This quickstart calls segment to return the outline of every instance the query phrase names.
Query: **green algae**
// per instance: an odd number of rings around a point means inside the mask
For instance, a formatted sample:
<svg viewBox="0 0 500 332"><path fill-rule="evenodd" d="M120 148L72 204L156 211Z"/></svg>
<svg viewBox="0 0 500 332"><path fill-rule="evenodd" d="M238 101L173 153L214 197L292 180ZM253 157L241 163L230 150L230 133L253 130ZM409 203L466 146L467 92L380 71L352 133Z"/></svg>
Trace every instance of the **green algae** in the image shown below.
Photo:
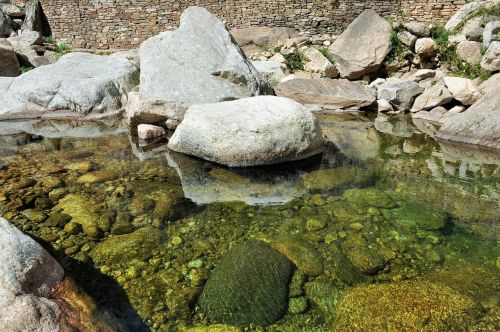
<svg viewBox="0 0 500 332"><path fill-rule="evenodd" d="M306 189L311 190L333 190L343 186L358 186L372 182L373 182L374 178L373 174L369 171L355 166L341 166L335 168L319 170L303 174L301 178Z"/></svg>
<svg viewBox="0 0 500 332"><path fill-rule="evenodd" d="M418 227L427 230L438 230L444 228L447 220L446 214L440 211L437 211L431 207L412 203L402 203L401 206L395 209L387 210L383 210L384 217L393 222L399 226L407 228Z"/></svg>

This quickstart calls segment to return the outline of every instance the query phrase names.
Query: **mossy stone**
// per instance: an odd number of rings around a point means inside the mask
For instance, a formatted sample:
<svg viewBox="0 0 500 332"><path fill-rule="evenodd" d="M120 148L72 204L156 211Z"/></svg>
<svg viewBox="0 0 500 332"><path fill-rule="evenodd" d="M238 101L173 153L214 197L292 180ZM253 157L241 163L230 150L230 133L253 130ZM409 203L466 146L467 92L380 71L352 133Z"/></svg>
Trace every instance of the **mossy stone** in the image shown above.
<svg viewBox="0 0 500 332"><path fill-rule="evenodd" d="M419 204L406 203L396 209L388 210L384 210L383 213L385 217L393 222L397 225L405 227L418 227L425 230L438 230L444 228L447 220L445 213L436 210L431 207Z"/></svg>
<svg viewBox="0 0 500 332"><path fill-rule="evenodd" d="M382 256L381 256L372 250L365 248L361 248L357 247L351 249L347 251L346 255L349 260L353 266L366 275L374 275L384 268L386 263Z"/></svg>
<svg viewBox="0 0 500 332"><path fill-rule="evenodd" d="M59 201L57 207L61 209L64 213L72 217L72 221L77 223L81 225L84 233L88 236L94 238L98 238L103 235L101 230L97 227L98 221L98 215L92 212L92 208L95 203L91 200L82 195L76 194L69 194Z"/></svg>
<svg viewBox="0 0 500 332"><path fill-rule="evenodd" d="M163 220L168 220L174 218L177 212L176 206L182 202L183 198L182 190L174 190L172 189L160 196L156 202L156 205L153 214L154 217Z"/></svg>
<svg viewBox="0 0 500 332"><path fill-rule="evenodd" d="M78 178L76 182L78 183L85 184L92 184L115 180L117 177L117 175L111 172L102 170L104 171L99 171L89 172L84 174Z"/></svg>
<svg viewBox="0 0 500 332"><path fill-rule="evenodd" d="M57 212L55 212L51 214L50 215L45 222L45 225L52 227L63 227L71 220L71 216L68 215L63 213Z"/></svg>
<svg viewBox="0 0 500 332"><path fill-rule="evenodd" d="M318 276L322 274L324 269L322 259L318 252L306 239L299 235L284 235L271 242L273 246L295 264L298 269L309 276Z"/></svg>
<svg viewBox="0 0 500 332"><path fill-rule="evenodd" d="M308 307L308 302L306 298L304 297L299 297L295 298L291 298L289 304L289 308L288 312L291 314L295 314L294 315L303 313L307 311Z"/></svg>
<svg viewBox="0 0 500 332"><path fill-rule="evenodd" d="M28 209L21 212L22 215L31 221L35 223L39 223L45 220L46 218L45 214L43 212L35 210L36 209Z"/></svg>
<svg viewBox="0 0 500 332"><path fill-rule="evenodd" d="M326 322L332 321L335 316L335 310L338 303L341 297L341 292L337 289L331 285L323 282L314 281L306 283L304 287L307 299L308 299L318 308Z"/></svg>
<svg viewBox="0 0 500 332"><path fill-rule="evenodd" d="M292 271L292 265L288 259L270 245L260 241L250 241L231 248L212 271L198 302L202 310L211 321L239 326L248 326L252 324L259 326L266 326L279 320L286 314L288 305L288 288Z"/></svg>
<svg viewBox="0 0 500 332"><path fill-rule="evenodd" d="M343 198L352 204L360 205L366 207L391 208L395 208L397 205L391 198L388 194L380 190L373 188L367 188L365 189L352 189L348 190L343 194Z"/></svg>

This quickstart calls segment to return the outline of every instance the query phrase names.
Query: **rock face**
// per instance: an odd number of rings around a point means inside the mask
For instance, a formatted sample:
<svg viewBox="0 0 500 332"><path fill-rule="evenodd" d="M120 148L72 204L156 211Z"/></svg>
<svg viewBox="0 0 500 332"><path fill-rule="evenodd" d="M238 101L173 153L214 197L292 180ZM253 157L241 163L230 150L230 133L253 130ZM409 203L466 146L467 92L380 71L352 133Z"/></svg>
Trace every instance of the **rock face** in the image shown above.
<svg viewBox="0 0 500 332"><path fill-rule="evenodd" d="M294 79L281 83L275 88L276 95L290 98L304 104L312 104L325 105L330 108L336 109L343 108L355 108L357 109L368 106L374 103L376 99L376 92L370 87L358 82L354 82L342 79L334 80L326 79Z"/></svg>
<svg viewBox="0 0 500 332"><path fill-rule="evenodd" d="M203 8L197 7L190 7L184 11L181 17L180 26L177 30L164 32L145 41L141 46L139 52L141 65L140 86L140 97L148 102L153 102L161 109L160 105L167 109L176 108L186 110L190 105L198 104L213 103L243 98L262 94L268 87L252 64L248 60L227 29L224 23Z"/></svg>
<svg viewBox="0 0 500 332"><path fill-rule="evenodd" d="M498 111L500 108L500 94L496 91L491 91L485 95L466 111L450 118L446 119L443 126L441 127L436 136L439 140L447 140L462 143L478 145L494 149L500 149L500 114Z"/></svg>
<svg viewBox="0 0 500 332"><path fill-rule="evenodd" d="M307 158L322 152L323 147L322 133L313 114L308 111L301 105L289 99L271 96L262 96L227 102L192 106L187 112L183 121L169 141L168 147L172 150L233 167L238 167L271 164L303 159Z"/></svg>
<svg viewBox="0 0 500 332"><path fill-rule="evenodd" d="M414 101L417 96L424 92L424 88L420 87L417 83L410 81L402 81L398 82L391 82L381 85L378 90L378 99L386 100L399 111L408 111L411 107Z"/></svg>
<svg viewBox="0 0 500 332"><path fill-rule="evenodd" d="M481 63L481 67L486 70L488 71L497 72L495 71L500 71L500 41L493 41L490 45L483 57Z"/></svg>
<svg viewBox="0 0 500 332"><path fill-rule="evenodd" d="M465 105L471 105L477 101L481 96L480 92L478 87L472 80L460 77L454 77L448 76L444 77L444 81L448 89L455 99L459 101Z"/></svg>
<svg viewBox="0 0 500 332"><path fill-rule="evenodd" d="M330 47L329 50L335 61L335 65L340 73L341 77L351 79L357 79L367 74L377 70L390 50L390 34L392 29L390 24L373 10L369 9L362 12L347 28L336 40Z"/></svg>
<svg viewBox="0 0 500 332"><path fill-rule="evenodd" d="M0 76L4 76L13 77L19 75L19 63L16 54L10 44L7 42L0 40Z"/></svg>
<svg viewBox="0 0 500 332"><path fill-rule="evenodd" d="M406 281L397 283L379 284L358 286L346 292L338 305L332 331L350 331L354 325L358 331L378 330L401 331L438 331L462 329L475 319L480 312L479 307L469 298L462 295L445 285L423 281Z"/></svg>
<svg viewBox="0 0 500 332"><path fill-rule="evenodd" d="M121 109L125 102L128 91L133 87L137 69L132 61L124 58L114 58L83 53L71 53L64 56L56 63L34 69L14 79L5 90L0 90L0 119L23 119L38 118L47 113L52 113L51 116L65 118L69 117L82 118L86 116L115 112Z"/></svg>
<svg viewBox="0 0 500 332"><path fill-rule="evenodd" d="M500 32L500 21L494 21L486 24L486 25L483 32L483 47L488 48L492 42Z"/></svg>
<svg viewBox="0 0 500 332"><path fill-rule="evenodd" d="M434 107L443 105L449 102L453 99L452 95L446 87L443 82L440 82L430 87L425 89L424 93L417 98L410 112L415 112L427 110L434 108Z"/></svg>
<svg viewBox="0 0 500 332"><path fill-rule="evenodd" d="M199 305L211 321L239 326L246 326L253 324L260 326L266 326L279 320L287 311L288 299L288 286L291 276L292 266L288 259L268 244L258 241L253 241L235 246L225 255L212 272L199 299Z"/></svg>
<svg viewBox="0 0 500 332"><path fill-rule="evenodd" d="M0 258L3 263L0 269L0 329L4 331L54 331L58 330L59 309L55 302L47 299L55 285L62 280L64 272L61 266L50 256L48 252L32 239L25 235L5 220L0 218Z"/></svg>
<svg viewBox="0 0 500 332"><path fill-rule="evenodd" d="M480 42L472 41L462 41L457 47L457 53L461 59L466 61L471 64L475 65L480 63L481 61L482 56L481 51L481 44Z"/></svg>
<svg viewBox="0 0 500 332"><path fill-rule="evenodd" d="M24 20L23 27L24 30L33 31L37 31L43 33L42 17L42 13L41 6L38 0L30 0L26 2L25 11L26 15Z"/></svg>
<svg viewBox="0 0 500 332"><path fill-rule="evenodd" d="M312 47L306 47L299 51L304 62L304 69L309 72L318 73L323 77L334 78L338 76L338 72L334 65L318 50Z"/></svg>
<svg viewBox="0 0 500 332"><path fill-rule="evenodd" d="M474 1L466 4L452 16L445 26L445 30L451 31L455 29L472 13L482 8L489 8L500 5L500 0L477 0L479 1Z"/></svg>

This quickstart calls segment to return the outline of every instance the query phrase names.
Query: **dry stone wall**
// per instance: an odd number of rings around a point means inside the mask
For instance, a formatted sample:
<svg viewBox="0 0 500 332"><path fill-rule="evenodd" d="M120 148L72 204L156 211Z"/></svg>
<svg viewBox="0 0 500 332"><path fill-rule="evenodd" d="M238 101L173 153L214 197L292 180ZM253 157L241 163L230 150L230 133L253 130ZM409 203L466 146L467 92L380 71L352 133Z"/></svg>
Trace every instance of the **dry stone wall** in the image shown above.
<svg viewBox="0 0 500 332"><path fill-rule="evenodd" d="M179 0L40 0L50 23L53 34L56 38L65 40L68 44L78 48L109 49L125 49L137 47L143 40L162 31L175 28L179 21L180 15L185 8L192 5L203 6L224 19L231 28L239 28L253 26L284 26L291 27L310 34L339 32L365 9L372 8L384 16L406 15L410 19L422 21L446 20L468 0L314 0L310 1L296 0Z"/></svg>

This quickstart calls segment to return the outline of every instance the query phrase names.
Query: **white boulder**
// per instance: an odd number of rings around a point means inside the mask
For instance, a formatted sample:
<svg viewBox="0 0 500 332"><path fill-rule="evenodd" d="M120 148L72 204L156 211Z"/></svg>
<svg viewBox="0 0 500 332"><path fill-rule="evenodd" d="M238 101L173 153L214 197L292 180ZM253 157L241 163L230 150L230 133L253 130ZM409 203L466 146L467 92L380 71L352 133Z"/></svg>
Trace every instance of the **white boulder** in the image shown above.
<svg viewBox="0 0 500 332"><path fill-rule="evenodd" d="M431 38L421 38L416 41L415 46L415 51L417 54L424 55L430 54L437 50L438 46L436 42Z"/></svg>
<svg viewBox="0 0 500 332"><path fill-rule="evenodd" d="M479 88L472 80L460 77L444 76L444 81L449 91L453 96L453 97L464 105L471 105L477 101L481 96Z"/></svg>
<svg viewBox="0 0 500 332"><path fill-rule="evenodd" d="M137 128L137 132L139 139L143 140L147 140L164 136L166 135L166 131L165 129L161 127L148 124L140 124Z"/></svg>

